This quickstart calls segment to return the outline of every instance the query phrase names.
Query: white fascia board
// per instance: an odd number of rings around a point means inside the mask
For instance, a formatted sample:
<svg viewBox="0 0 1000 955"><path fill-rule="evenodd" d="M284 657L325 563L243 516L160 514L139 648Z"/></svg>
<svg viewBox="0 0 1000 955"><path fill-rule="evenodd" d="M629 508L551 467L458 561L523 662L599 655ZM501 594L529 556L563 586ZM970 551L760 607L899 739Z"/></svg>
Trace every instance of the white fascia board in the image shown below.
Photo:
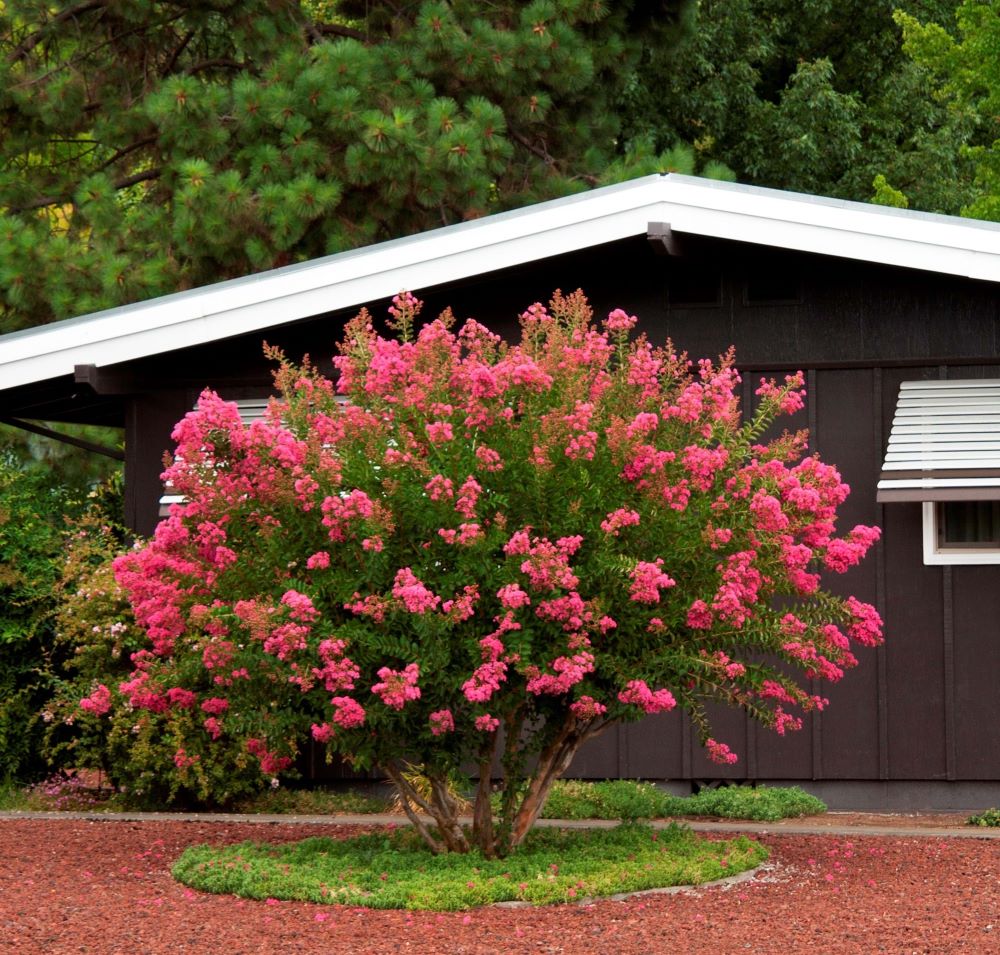
<svg viewBox="0 0 1000 955"><path fill-rule="evenodd" d="M675 231L709 236L992 281L1000 281L1000 230L954 217L895 214L878 207L782 194L775 190L743 188L732 192L695 180L679 178L664 195L670 207L667 220Z"/></svg>

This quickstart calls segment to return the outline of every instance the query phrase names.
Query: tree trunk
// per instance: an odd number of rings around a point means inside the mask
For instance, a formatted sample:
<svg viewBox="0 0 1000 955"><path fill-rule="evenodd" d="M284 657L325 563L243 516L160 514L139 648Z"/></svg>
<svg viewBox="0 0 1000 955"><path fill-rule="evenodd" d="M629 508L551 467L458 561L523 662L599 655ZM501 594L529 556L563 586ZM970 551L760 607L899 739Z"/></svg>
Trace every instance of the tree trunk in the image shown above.
<svg viewBox="0 0 1000 955"><path fill-rule="evenodd" d="M481 761L479 767L479 781L475 797L473 827L473 841L486 858L496 858L497 849L493 823L493 817L491 801L492 789L491 783L492 763L492 752L489 758L484 757Z"/></svg>
<svg viewBox="0 0 1000 955"><path fill-rule="evenodd" d="M384 768L400 796L404 812L433 853L438 854L445 851L465 853L469 851L469 846L458 820L458 806L448 792L446 780L428 776L432 791L430 802L424 798L406 779L400 767L388 764ZM433 819L443 843L437 840L425 822L418 813L418 808Z"/></svg>
<svg viewBox="0 0 1000 955"><path fill-rule="evenodd" d="M598 721L580 722L572 715L567 713L567 719L556 737L540 756L527 791L514 819L503 854L514 850L521 844L537 820L554 782L565 772L577 751L584 742L603 731L609 723Z"/></svg>

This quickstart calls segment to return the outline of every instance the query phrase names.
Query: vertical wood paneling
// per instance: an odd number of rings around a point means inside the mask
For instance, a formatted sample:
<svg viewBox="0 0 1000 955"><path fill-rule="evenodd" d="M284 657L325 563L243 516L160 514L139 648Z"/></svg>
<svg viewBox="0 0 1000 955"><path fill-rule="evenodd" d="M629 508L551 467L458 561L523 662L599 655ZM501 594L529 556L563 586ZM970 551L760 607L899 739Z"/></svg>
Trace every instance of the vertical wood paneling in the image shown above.
<svg viewBox="0 0 1000 955"><path fill-rule="evenodd" d="M889 767L890 779L947 779L943 640L942 636L943 604L942 568L923 565L921 504L902 503L884 507L885 531L884 549L887 572L886 646ZM901 381L937 378L937 368L886 370L883 374L883 427L887 434Z"/></svg>
<svg viewBox="0 0 1000 955"><path fill-rule="evenodd" d="M886 653L884 643L876 651L878 742L878 778L884 780L889 778L888 698ZM886 432L883 425L884 418L882 369L876 368L871 371L872 416L873 424L874 456L880 467L886 444ZM885 554L887 543L886 539L885 504L876 503L877 524L882 530L881 545L876 547L874 555L876 571L876 607L883 621L887 620L886 590L886 565Z"/></svg>
<svg viewBox="0 0 1000 955"><path fill-rule="evenodd" d="M953 578L953 567L944 566L942 576L942 634L944 705L944 721L946 772L946 778L953 781L956 777L955 702L954 647ZM948 366L938 366L938 378L945 381L948 377Z"/></svg>
<svg viewBox="0 0 1000 955"><path fill-rule="evenodd" d="M852 491L839 510L837 533L844 534L857 524L875 524L877 515L871 476L879 471L882 451L876 449L873 435L876 429L870 373L864 370L820 370L813 375L812 402L816 422L813 448L825 462L835 466ZM876 651L856 646L859 666L846 672L842 680L834 684L816 680L814 691L830 700L830 705L813 724L819 756L813 760L816 778L837 779L877 779L879 770L878 692ZM877 567L872 553L861 564L842 575L829 572L823 576L824 586L838 595L853 595L866 602L875 603L877 587Z"/></svg>
<svg viewBox="0 0 1000 955"><path fill-rule="evenodd" d="M953 644L955 721L954 730L956 779L1000 779L1000 609L1000 566L955 566L952 575L954 638Z"/></svg>

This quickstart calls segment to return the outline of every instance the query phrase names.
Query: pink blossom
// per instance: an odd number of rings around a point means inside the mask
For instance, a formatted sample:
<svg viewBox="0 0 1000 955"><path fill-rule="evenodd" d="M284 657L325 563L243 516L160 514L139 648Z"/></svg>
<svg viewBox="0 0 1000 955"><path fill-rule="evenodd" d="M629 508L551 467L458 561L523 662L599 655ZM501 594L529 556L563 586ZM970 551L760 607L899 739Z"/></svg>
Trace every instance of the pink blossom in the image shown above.
<svg viewBox="0 0 1000 955"><path fill-rule="evenodd" d="M659 602L661 598L660 590L675 586L676 582L661 570L664 562L660 557L653 562L639 561L629 575L633 581L630 591L630 599L637 602L654 604Z"/></svg>
<svg viewBox="0 0 1000 955"><path fill-rule="evenodd" d="M453 732L455 728L453 715L449 709L444 709L430 713L429 720L432 735L437 736L444 734Z"/></svg>
<svg viewBox="0 0 1000 955"><path fill-rule="evenodd" d="M475 454L480 466L484 471L491 472L495 472L503 470L504 465L501 457L498 452L484 445L479 445L476 449Z"/></svg>
<svg viewBox="0 0 1000 955"><path fill-rule="evenodd" d="M789 521L782 509L781 502L774 496L761 489L754 496L750 505L750 511L754 518L756 528L762 531L774 533L783 531L789 526Z"/></svg>
<svg viewBox="0 0 1000 955"><path fill-rule="evenodd" d="M594 655L586 651L581 651L569 657L561 656L552 661L551 667L554 673L541 672L537 667L527 667L524 674L529 677L526 687L527 691L536 695L560 695L566 693L575 685L581 682L585 676L594 671L595 661Z"/></svg>
<svg viewBox="0 0 1000 955"><path fill-rule="evenodd" d="M647 713L653 714L672 710L676 705L676 701L669 690L661 689L653 692L643 680L632 680L627 683L625 689L618 694L619 701L626 704L632 704L640 706Z"/></svg>
<svg viewBox="0 0 1000 955"><path fill-rule="evenodd" d="M313 570L320 569L327 569L330 565L330 556L328 552L324 551L318 551L308 558L306 563L307 569Z"/></svg>
<svg viewBox="0 0 1000 955"><path fill-rule="evenodd" d="M425 485L425 490L432 501L438 501L444 499L451 499L454 495L453 483L450 479L438 474L430 479Z"/></svg>
<svg viewBox="0 0 1000 955"><path fill-rule="evenodd" d="M419 678L419 666L415 663L411 663L400 672L387 667L380 668L377 673L380 682L372 686L371 691L377 695L387 707L397 710L401 710L407 701L419 699L422 693L416 683Z"/></svg>
<svg viewBox="0 0 1000 955"><path fill-rule="evenodd" d="M499 688L501 684L506 678L507 664L499 659L482 663L473 673L469 680L465 681L462 686L462 691L468 701L475 703L488 701Z"/></svg>
<svg viewBox="0 0 1000 955"><path fill-rule="evenodd" d="M530 605L531 601L529 595L516 584L508 584L498 590L497 596L503 606L510 609L516 609L521 607Z"/></svg>
<svg viewBox="0 0 1000 955"><path fill-rule="evenodd" d="M852 622L848 628L849 635L858 642L866 646L875 646L882 642L882 635L883 621L874 607L869 604L859 601L852 596L847 598L846 607L852 618Z"/></svg>
<svg viewBox="0 0 1000 955"><path fill-rule="evenodd" d="M594 719L603 714L607 711L607 707L603 704L584 694L576 701L570 705L570 710L578 719L585 720Z"/></svg>
<svg viewBox="0 0 1000 955"><path fill-rule="evenodd" d="M103 715L110 711L111 707L111 692L107 686L99 683L95 690L87 697L80 701L80 708L99 716Z"/></svg>
<svg viewBox="0 0 1000 955"><path fill-rule="evenodd" d="M711 629L713 622L713 615L707 604L702 600L695 600L691 605L688 611L686 619L687 626L696 630L706 630Z"/></svg>
<svg viewBox="0 0 1000 955"><path fill-rule="evenodd" d="M203 722L203 727L213 740L219 739L223 733L223 729L221 721L217 717L209 716Z"/></svg>
<svg viewBox="0 0 1000 955"><path fill-rule="evenodd" d="M201 710L207 714L216 716L224 714L229 708L229 701L223 698L215 697L204 700L201 704Z"/></svg>
<svg viewBox="0 0 1000 955"><path fill-rule="evenodd" d="M693 445L684 448L683 461L684 467L688 471L692 485L702 491L708 491L712 486L716 475L727 463L729 456L728 449L721 447L711 449Z"/></svg>
<svg viewBox="0 0 1000 955"><path fill-rule="evenodd" d="M631 316L622 309L618 308L609 313L604 323L606 330L610 333L626 333L632 329L638 321L636 316Z"/></svg>
<svg viewBox="0 0 1000 955"><path fill-rule="evenodd" d="M430 422L425 427L428 439L433 444L441 444L445 442L453 440L454 435L451 423L446 421Z"/></svg>
<svg viewBox="0 0 1000 955"><path fill-rule="evenodd" d="M398 571L395 577L392 593L395 598L401 601L408 612L416 614L423 614L435 610L441 601L440 597L434 594L415 576L408 566Z"/></svg>
<svg viewBox="0 0 1000 955"><path fill-rule="evenodd" d="M197 698L195 693L180 687L174 687L167 690L167 697L171 705L180 709L189 709L194 708L197 704Z"/></svg>
<svg viewBox="0 0 1000 955"><path fill-rule="evenodd" d="M498 728L500 723L499 719L487 714L479 715L475 720L475 725L476 729L485 732L493 732Z"/></svg>
<svg viewBox="0 0 1000 955"><path fill-rule="evenodd" d="M730 749L728 745L710 738L705 741L705 749L710 760L719 764L735 764L738 760L738 756Z"/></svg>
<svg viewBox="0 0 1000 955"><path fill-rule="evenodd" d="M619 536L619 532L622 527L633 526L640 524L640 515L634 510L623 508L619 508L607 514L606 518L601 524L601 529L607 534L614 536Z"/></svg>
<svg viewBox="0 0 1000 955"><path fill-rule="evenodd" d="M330 741L335 734L335 729L330 723L314 724L311 725L311 734L314 740L320 743L326 743Z"/></svg>
<svg viewBox="0 0 1000 955"><path fill-rule="evenodd" d="M330 701L335 710L333 718L334 723L346 729L356 728L364 724L366 716L364 708L355 699L344 696L335 696ZM419 698L420 690L411 684L403 692L405 699L412 699ZM383 673L379 670L379 676L385 679ZM392 707L399 709L403 704ZM386 694L381 697L386 701ZM414 682L417 677L413 675ZM409 679L408 673L405 679Z"/></svg>
<svg viewBox="0 0 1000 955"><path fill-rule="evenodd" d="M184 748L180 748L174 753L173 762L177 768L183 770L195 764L200 758L196 755L188 755Z"/></svg>

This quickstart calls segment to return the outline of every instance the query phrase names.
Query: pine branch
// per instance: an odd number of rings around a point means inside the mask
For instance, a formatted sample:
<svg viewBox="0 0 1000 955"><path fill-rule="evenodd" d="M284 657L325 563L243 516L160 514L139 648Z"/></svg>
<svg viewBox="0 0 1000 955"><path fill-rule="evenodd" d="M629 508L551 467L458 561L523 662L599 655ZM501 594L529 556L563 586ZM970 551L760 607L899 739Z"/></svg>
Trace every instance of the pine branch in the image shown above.
<svg viewBox="0 0 1000 955"><path fill-rule="evenodd" d="M355 39L364 42L368 42L369 38L365 33L343 25L335 23L324 23L320 24L315 24L315 29L322 35L331 35Z"/></svg>
<svg viewBox="0 0 1000 955"><path fill-rule="evenodd" d="M110 167L131 153L148 145L155 143L157 139L156 135L151 135L135 142L117 151L114 155L97 167L96 172L100 172Z"/></svg>
<svg viewBox="0 0 1000 955"><path fill-rule="evenodd" d="M49 196L40 198L24 204L9 207L9 211L16 214L49 206L66 204L72 201L72 195L65 195L59 196ZM156 179L161 175L162 170L158 168L153 168L116 180L112 185L115 190L124 189L141 182Z"/></svg>
<svg viewBox="0 0 1000 955"><path fill-rule="evenodd" d="M52 27L82 14L106 8L106 0L91 0L68 9L57 15L15 47L10 56L11 62L16 62L26 57L45 37L47 33Z"/></svg>
<svg viewBox="0 0 1000 955"><path fill-rule="evenodd" d="M185 68L184 73L189 75L209 69L217 67L236 70L241 70L246 68L246 64L229 58L220 57L218 58L203 60Z"/></svg>
<svg viewBox="0 0 1000 955"><path fill-rule="evenodd" d="M508 131L513 139L529 151L548 165L554 167L555 165L555 159L542 147L538 146L533 143L525 136L512 128L508 127Z"/></svg>
<svg viewBox="0 0 1000 955"><path fill-rule="evenodd" d="M184 36L179 44L172 53L168 62L160 74L164 77L170 75L173 71L180 57L195 35L195 30L189 30Z"/></svg>

